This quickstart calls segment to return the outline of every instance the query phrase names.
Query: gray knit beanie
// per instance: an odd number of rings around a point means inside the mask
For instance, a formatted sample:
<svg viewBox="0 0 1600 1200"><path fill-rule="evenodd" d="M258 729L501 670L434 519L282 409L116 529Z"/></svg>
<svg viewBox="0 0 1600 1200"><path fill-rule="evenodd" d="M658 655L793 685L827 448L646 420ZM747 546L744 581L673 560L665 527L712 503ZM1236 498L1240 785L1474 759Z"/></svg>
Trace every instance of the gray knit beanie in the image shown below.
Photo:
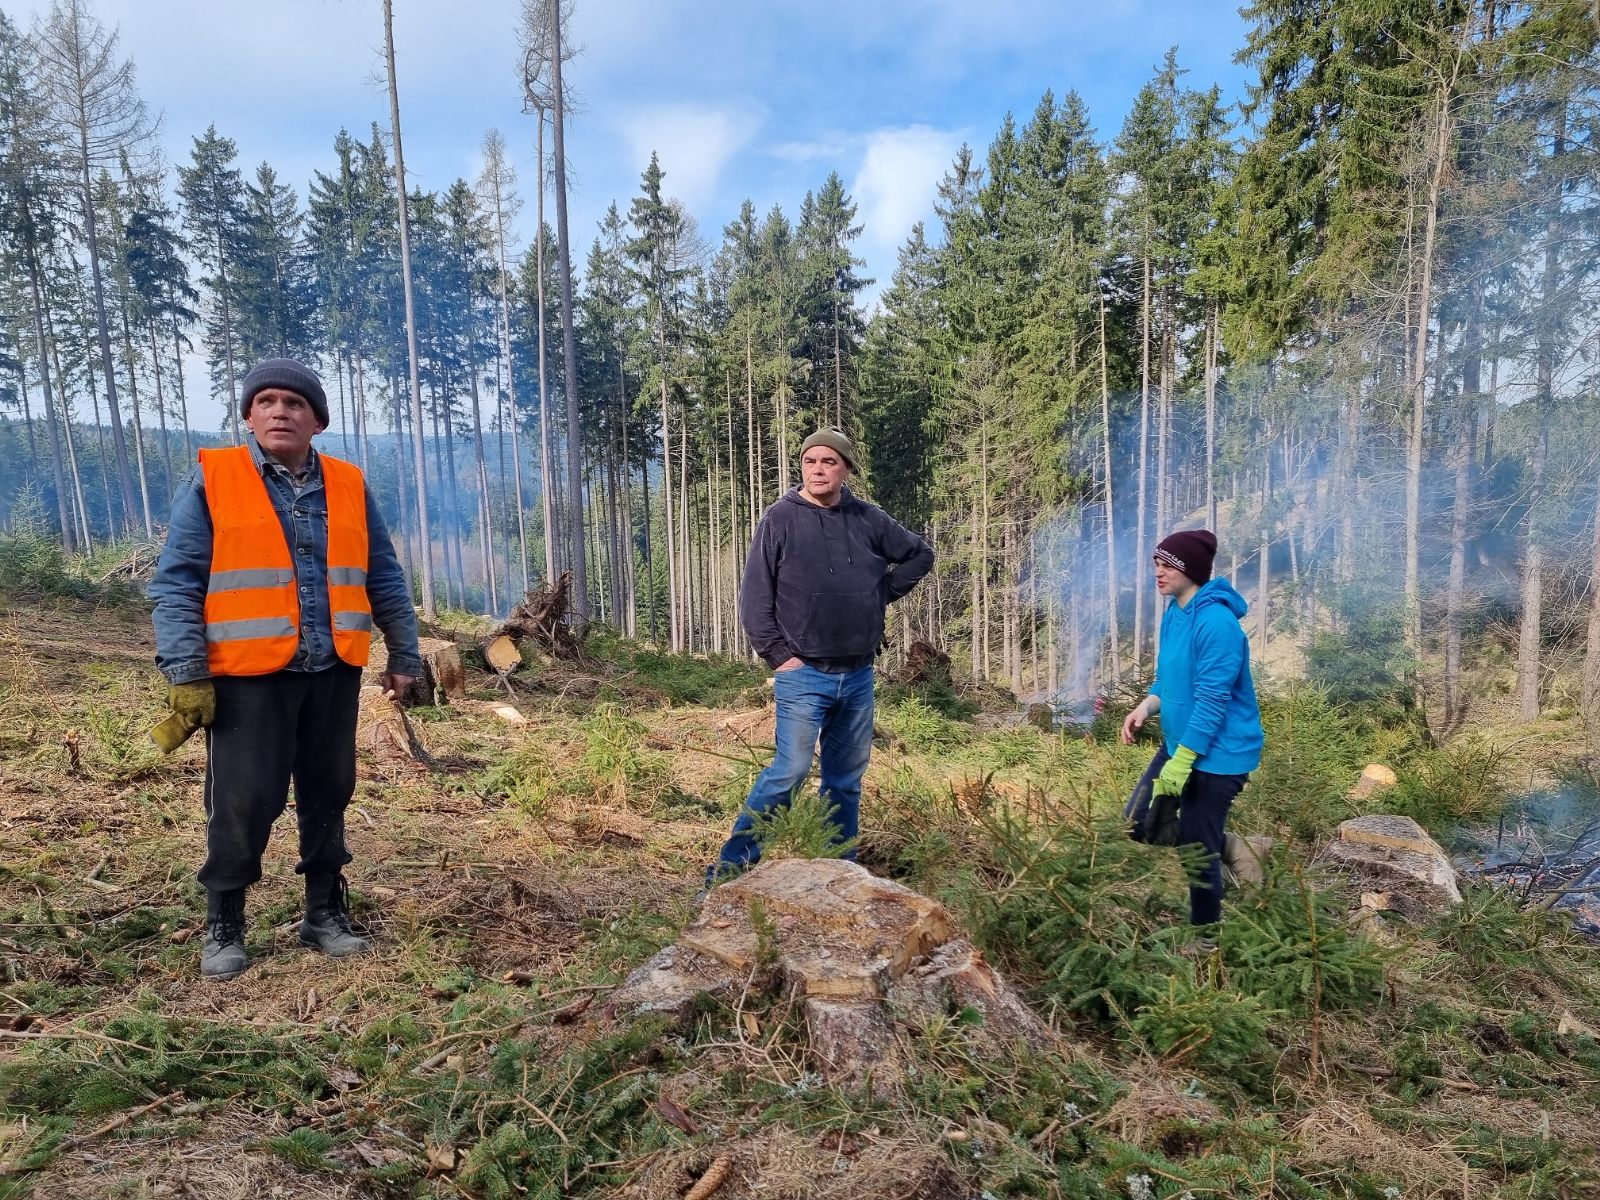
<svg viewBox="0 0 1600 1200"><path fill-rule="evenodd" d="M824 428L816 431L806 438L801 449L802 456L808 450L819 445L828 447L840 455L852 471L858 470L858 456L857 451L850 439L842 432L836 429Z"/></svg>
<svg viewBox="0 0 1600 1200"><path fill-rule="evenodd" d="M329 407L322 384L314 372L297 360L290 358L266 359L254 366L244 379L241 406L241 416L248 417L254 395L268 388L279 388L298 394L306 400L325 429L330 423Z"/></svg>

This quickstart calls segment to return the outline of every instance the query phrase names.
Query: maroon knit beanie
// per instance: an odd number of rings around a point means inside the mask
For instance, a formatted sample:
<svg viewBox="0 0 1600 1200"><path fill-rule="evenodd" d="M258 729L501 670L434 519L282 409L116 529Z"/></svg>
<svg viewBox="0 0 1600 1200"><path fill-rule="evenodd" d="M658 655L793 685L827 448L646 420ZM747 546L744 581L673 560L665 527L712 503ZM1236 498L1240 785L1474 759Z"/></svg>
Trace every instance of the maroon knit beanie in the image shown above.
<svg viewBox="0 0 1600 1200"><path fill-rule="evenodd" d="M1218 544L1216 536L1208 529L1177 531L1162 540L1154 551L1154 558L1182 572L1198 586L1210 580Z"/></svg>

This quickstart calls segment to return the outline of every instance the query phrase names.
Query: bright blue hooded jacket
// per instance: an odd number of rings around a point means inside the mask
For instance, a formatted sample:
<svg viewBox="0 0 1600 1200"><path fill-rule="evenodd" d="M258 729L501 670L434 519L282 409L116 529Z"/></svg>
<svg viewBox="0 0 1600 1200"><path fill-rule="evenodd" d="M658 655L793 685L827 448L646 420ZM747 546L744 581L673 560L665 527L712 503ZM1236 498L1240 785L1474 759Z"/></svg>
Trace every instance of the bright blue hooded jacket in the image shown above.
<svg viewBox="0 0 1600 1200"><path fill-rule="evenodd" d="M1182 744L1197 753L1196 769L1213 774L1245 774L1259 767L1264 734L1250 668L1248 641L1239 623L1249 607L1241 594L1224 578L1214 577L1196 591L1184 608L1170 601L1162 618L1160 650L1152 692L1159 700L1161 725L1167 753L1174 753Z"/></svg>

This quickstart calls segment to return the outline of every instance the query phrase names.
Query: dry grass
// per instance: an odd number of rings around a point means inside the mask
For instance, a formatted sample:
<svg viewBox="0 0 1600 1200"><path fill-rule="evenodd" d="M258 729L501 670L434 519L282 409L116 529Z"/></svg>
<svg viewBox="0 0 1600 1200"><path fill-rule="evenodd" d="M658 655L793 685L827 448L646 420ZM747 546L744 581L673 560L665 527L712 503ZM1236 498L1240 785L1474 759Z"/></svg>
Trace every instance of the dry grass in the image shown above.
<svg viewBox="0 0 1600 1200"><path fill-rule="evenodd" d="M1472 1170L1448 1143L1429 1143L1413 1135L1402 1135L1374 1120L1367 1106L1341 1098L1327 1098L1305 1113L1289 1130L1304 1152L1303 1172L1313 1178L1336 1179L1354 1169L1378 1173L1394 1180L1405 1196L1434 1196L1448 1194L1465 1200L1494 1194L1491 1184L1482 1172ZM1452 1180L1448 1192L1439 1185L1440 1180Z"/></svg>
<svg viewBox="0 0 1600 1200"><path fill-rule="evenodd" d="M963 1200L972 1193L939 1150L921 1141L874 1132L858 1133L836 1132L808 1138L780 1126L755 1135L718 1144L709 1149L687 1148L657 1156L642 1168L634 1183L617 1193L627 1200L678 1200L718 1155L728 1155L732 1161L732 1171L715 1195L718 1200L856 1200L866 1197L895 1197L899 1200Z"/></svg>
<svg viewBox="0 0 1600 1200"><path fill-rule="evenodd" d="M108 1022L136 1009L325 1046L348 1045L402 1018L420 1030L398 1053L454 1056L439 1072L464 1080L487 1073L499 1038L527 1038L552 1060L595 1028L541 1024L540 1016L618 978L685 920L703 868L724 835L740 786L770 753L771 709L667 707L642 684L621 739L596 726L595 698L629 693L601 664L546 665L511 698L528 722L512 726L491 713L509 698L483 675L472 677L473 701L415 721L444 770L433 773L398 755L364 752L348 825L357 920L377 937L379 953L343 963L303 951L294 940L300 890L291 821L280 821L250 903L252 968L233 984L209 987L197 979L203 752L196 742L163 761L143 738L163 709L146 615L137 608L68 602L0 610L0 1038L8 1051L28 1036L69 1039L91 1057ZM246 1095L185 1115L161 1108L58 1157L27 1179L34 1196L336 1197L404 1194L355 1174L426 1157L401 1100L366 1078L341 1076L324 1094L290 1110L266 1110ZM989 1110L1002 1082L986 1063L969 1070L986 1088L951 1111L883 1112L793 1126L746 1097L708 1101L709 1126L627 1163L621 1196L676 1200L719 1154L733 1165L715 1200L762 1197L953 1200L978 1194L977 1167L940 1144L953 1128L997 1146L1009 1136ZM1328 1068L1313 1079L1288 1043L1270 1104L1299 1167L1330 1189L1353 1168L1394 1179L1406 1196L1490 1194L1493 1181L1449 1136L1397 1130L1372 1113L1399 1104L1394 1080L1339 1073L1340 1060L1378 1064L1404 1015L1384 1012L1376 1039L1362 1020L1330 1021L1324 1032ZM997 802L1028 811L1054 741L1040 738L1040 762L990 778L981 755L876 753L866 783L864 859L899 863L936 832L940 867L957 868L983 850L973 814ZM1136 1146L1160 1145L1172 1130L1226 1124L1263 1109L1236 1095L1200 1095L1189 1077L1089 1041L1072 1058L1117 1083L1100 1110L1047 1124L1027 1156L1084 1132ZM1600 1136L1580 1112L1584 1087L1553 1103L1448 1086L1413 1107L1443 1128L1492 1127L1509 1139L1554 1138L1577 1158L1600 1158ZM762 1014L763 1039L711 1046L663 1074L661 1093L713 1095L728 1077L755 1081L777 1095L805 1077L805 1062L788 1037L792 1013ZM327 1153L337 1171L297 1166L267 1144L297 1129L346 1132ZM1398 989L1457 988L1451 1002L1471 1004L1470 993L1427 967L1435 947L1414 941ZM513 797L487 782L509 760L534 787ZM423 1194L463 1195L447 1171L405 1185ZM1529 1003L1564 1004L1559 981L1527 979ZM41 1127L13 1114L0 1141L26 1147ZM1085 773L1122 771L1121 749L1093 748ZM1475 1062L1446 1052L1439 1070L1459 1085ZM78 1116L71 1132L90 1133L108 1116Z"/></svg>

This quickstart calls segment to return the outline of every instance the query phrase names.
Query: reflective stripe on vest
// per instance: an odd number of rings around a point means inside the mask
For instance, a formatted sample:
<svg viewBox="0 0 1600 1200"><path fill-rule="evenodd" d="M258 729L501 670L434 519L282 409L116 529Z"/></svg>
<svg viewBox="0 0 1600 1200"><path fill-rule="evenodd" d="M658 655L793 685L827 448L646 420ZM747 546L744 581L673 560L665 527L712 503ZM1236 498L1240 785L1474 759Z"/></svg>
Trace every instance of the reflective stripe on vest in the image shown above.
<svg viewBox="0 0 1600 1200"><path fill-rule="evenodd" d="M329 515L327 573L334 645L340 659L355 666L365 666L369 657L373 619L366 588L369 549L364 482L359 468L349 463L324 455L320 457Z"/></svg>
<svg viewBox="0 0 1600 1200"><path fill-rule="evenodd" d="M204 609L208 662L213 675L237 676L260 675L283 669L292 659L299 643L299 605L290 550L261 473L252 460L247 446L199 452L213 531L212 563ZM370 645L371 613L364 586L368 547L364 485L358 467L323 455L321 463L328 510L328 578L335 650L343 662L365 666Z"/></svg>

